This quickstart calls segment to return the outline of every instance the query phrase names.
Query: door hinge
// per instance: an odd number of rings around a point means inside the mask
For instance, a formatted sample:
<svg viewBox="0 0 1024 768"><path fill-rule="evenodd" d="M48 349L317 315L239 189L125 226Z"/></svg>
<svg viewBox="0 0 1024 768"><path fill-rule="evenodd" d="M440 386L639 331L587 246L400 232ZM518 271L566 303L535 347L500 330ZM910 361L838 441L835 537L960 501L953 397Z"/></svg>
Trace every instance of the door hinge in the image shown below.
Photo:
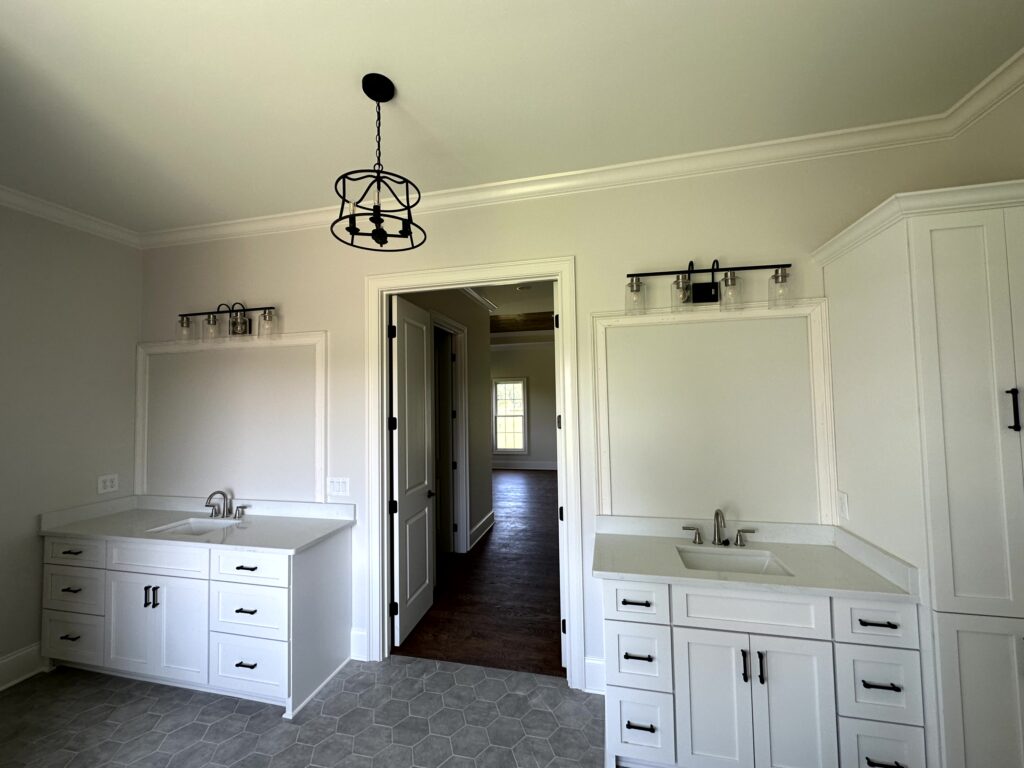
<svg viewBox="0 0 1024 768"><path fill-rule="evenodd" d="M391 616L398 616L398 603L394 601L390 603L389 610Z"/></svg>
<svg viewBox="0 0 1024 768"><path fill-rule="evenodd" d="M388 504L389 512L392 514L398 514L398 504L396 500L390 500Z"/></svg>
<svg viewBox="0 0 1024 768"><path fill-rule="evenodd" d="M458 524L456 523L457 524L453 524L453 532L458 532Z"/></svg>
<svg viewBox="0 0 1024 768"><path fill-rule="evenodd" d="M559 314L555 314L554 317L554 326L557 330L560 326L560 323Z"/></svg>
<svg viewBox="0 0 1024 768"><path fill-rule="evenodd" d="M451 417L453 420L457 418L457 411L453 409Z"/></svg>
<svg viewBox="0 0 1024 768"><path fill-rule="evenodd" d="M452 468L453 470L457 470L458 468L457 461L453 461L452 464Z"/></svg>
<svg viewBox="0 0 1024 768"><path fill-rule="evenodd" d="M398 423L397 418L392 416L388 418L388 429L392 431L397 430Z"/></svg>
<svg viewBox="0 0 1024 768"><path fill-rule="evenodd" d="M556 428L561 430L562 426L562 417L559 413L556 418Z"/></svg>
<svg viewBox="0 0 1024 768"><path fill-rule="evenodd" d="M562 634L566 634L566 620L562 618L561 623L561 632Z"/></svg>
<svg viewBox="0 0 1024 768"><path fill-rule="evenodd" d="M560 506L559 505L558 511L559 521L564 521L564 507Z"/></svg>
<svg viewBox="0 0 1024 768"><path fill-rule="evenodd" d="M388 338L393 339L397 338L397 326L393 325L388 325Z"/></svg>
<svg viewBox="0 0 1024 768"><path fill-rule="evenodd" d="M451 355L451 362L454 363L456 362L456 355L457 354L453 353Z"/></svg>

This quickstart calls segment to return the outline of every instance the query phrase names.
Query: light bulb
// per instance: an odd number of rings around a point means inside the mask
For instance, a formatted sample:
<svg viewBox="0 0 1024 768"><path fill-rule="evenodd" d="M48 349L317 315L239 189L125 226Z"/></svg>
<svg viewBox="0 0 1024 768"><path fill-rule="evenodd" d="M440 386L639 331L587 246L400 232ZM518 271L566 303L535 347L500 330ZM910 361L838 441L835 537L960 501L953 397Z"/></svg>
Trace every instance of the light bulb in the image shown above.
<svg viewBox="0 0 1024 768"><path fill-rule="evenodd" d="M629 278L625 288L625 312L628 314L638 314L646 311L646 285L640 278L635 276Z"/></svg>

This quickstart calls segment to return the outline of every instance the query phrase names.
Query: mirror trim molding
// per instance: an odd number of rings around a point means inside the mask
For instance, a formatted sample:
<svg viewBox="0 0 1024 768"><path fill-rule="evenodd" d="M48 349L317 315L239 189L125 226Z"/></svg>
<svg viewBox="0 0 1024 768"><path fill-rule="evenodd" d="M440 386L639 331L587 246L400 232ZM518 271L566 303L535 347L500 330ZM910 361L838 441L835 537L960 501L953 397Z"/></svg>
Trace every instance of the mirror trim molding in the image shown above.
<svg viewBox="0 0 1024 768"><path fill-rule="evenodd" d="M792 300L786 307L775 307L769 304L752 304L724 312L717 305L695 306L684 311L655 310L640 314L627 314L620 312L592 314L593 334L595 433L597 464L597 515L612 515L610 455L607 341L607 330L618 327L652 326L686 323L789 318L804 318L807 323L812 410L814 421L814 443L818 505L818 524L839 526L838 479L836 458L830 350L829 345L827 300L822 298Z"/></svg>

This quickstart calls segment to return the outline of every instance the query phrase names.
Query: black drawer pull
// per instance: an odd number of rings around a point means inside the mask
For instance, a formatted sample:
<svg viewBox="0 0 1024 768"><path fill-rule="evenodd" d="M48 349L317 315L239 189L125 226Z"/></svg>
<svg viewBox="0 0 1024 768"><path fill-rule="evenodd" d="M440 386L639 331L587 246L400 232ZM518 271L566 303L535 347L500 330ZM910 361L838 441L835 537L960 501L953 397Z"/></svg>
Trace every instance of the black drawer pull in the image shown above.
<svg viewBox="0 0 1024 768"><path fill-rule="evenodd" d="M863 619L858 619L858 623L863 627L873 627L893 629L894 630L899 628L899 624L889 621L880 622Z"/></svg>
<svg viewBox="0 0 1024 768"><path fill-rule="evenodd" d="M236 614L254 615L257 613L257 609L251 609L239 608L235 610Z"/></svg>
<svg viewBox="0 0 1024 768"><path fill-rule="evenodd" d="M151 585L144 587L144 607L151 607L152 603L151 595L152 587Z"/></svg>
<svg viewBox="0 0 1024 768"><path fill-rule="evenodd" d="M240 661L235 664L235 668L243 668L251 670L257 668L257 663L251 663L251 664L241 661Z"/></svg>
<svg viewBox="0 0 1024 768"><path fill-rule="evenodd" d="M749 671L749 666L748 651L745 649L741 649L741 663L742 665L741 676L743 683L749 682L750 678Z"/></svg>
<svg viewBox="0 0 1024 768"><path fill-rule="evenodd" d="M628 606L651 607L651 602L646 600L641 602L642 601L633 601L626 599L622 599L621 604L624 606Z"/></svg>
<svg viewBox="0 0 1024 768"><path fill-rule="evenodd" d="M66 587L61 589L61 593L66 593L77 594L81 592L83 588L76 588Z"/></svg>
<svg viewBox="0 0 1024 768"><path fill-rule="evenodd" d="M656 732L656 728L653 724L647 725L641 725L635 724L630 721L627 721L625 727L630 730L638 730L647 732L652 734Z"/></svg>
<svg viewBox="0 0 1024 768"><path fill-rule="evenodd" d="M156 609L159 605L158 598L158 594L159 586L154 586L152 594L152 608Z"/></svg>
<svg viewBox="0 0 1024 768"><path fill-rule="evenodd" d="M235 570L243 571L254 572L258 569L258 566L250 566L240 565L236 566Z"/></svg>
<svg viewBox="0 0 1024 768"><path fill-rule="evenodd" d="M63 640L74 642L78 641L80 639L80 635L65 634L65 635L60 636L60 639Z"/></svg>
<svg viewBox="0 0 1024 768"><path fill-rule="evenodd" d="M887 683L883 684L870 682L862 679L862 684L865 689L875 689L886 690L894 692L903 692L903 687L894 683Z"/></svg>
<svg viewBox="0 0 1024 768"><path fill-rule="evenodd" d="M890 762L884 762L876 761L871 758L866 756L865 759L868 768L906 768L908 767L898 761Z"/></svg>
<svg viewBox="0 0 1024 768"><path fill-rule="evenodd" d="M648 662L654 662L654 657L651 655L642 656L631 654L627 652L622 656L626 660L634 660Z"/></svg>
<svg viewBox="0 0 1024 768"><path fill-rule="evenodd" d="M764 685L766 682L766 667L765 662L766 652L757 651L757 655L759 664L759 672L758 679L760 684Z"/></svg>
<svg viewBox="0 0 1024 768"><path fill-rule="evenodd" d="M64 550L61 554L66 555L79 556L84 552L81 550L73 550L67 549L69 550Z"/></svg>
<svg viewBox="0 0 1024 768"><path fill-rule="evenodd" d="M1020 432L1022 429L1020 417L1019 394L1019 389L1015 387L1004 392L1011 396L1012 401L1014 424L1007 426L1011 430Z"/></svg>

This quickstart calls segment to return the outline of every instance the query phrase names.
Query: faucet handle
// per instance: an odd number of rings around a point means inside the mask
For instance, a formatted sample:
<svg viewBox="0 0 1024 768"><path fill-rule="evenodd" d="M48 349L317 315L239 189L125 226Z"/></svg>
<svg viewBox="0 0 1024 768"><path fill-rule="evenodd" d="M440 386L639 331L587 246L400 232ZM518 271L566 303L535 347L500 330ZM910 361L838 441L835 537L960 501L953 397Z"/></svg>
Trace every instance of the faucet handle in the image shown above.
<svg viewBox="0 0 1024 768"><path fill-rule="evenodd" d="M251 505L242 504L242 505L235 506L233 515L234 519L242 519L245 515L246 510L250 508Z"/></svg>
<svg viewBox="0 0 1024 768"><path fill-rule="evenodd" d="M745 547L746 545L745 534L752 534L757 532L756 529L744 528L746 529L738 529L735 538L735 546L740 547Z"/></svg>
<svg viewBox="0 0 1024 768"><path fill-rule="evenodd" d="M222 514L220 504L217 502L208 502L205 506L211 509L210 516L212 518L220 518Z"/></svg>
<svg viewBox="0 0 1024 768"><path fill-rule="evenodd" d="M684 531L694 531L693 539L693 543L697 545L703 544L703 540L701 532L699 526L683 526L682 529Z"/></svg>

